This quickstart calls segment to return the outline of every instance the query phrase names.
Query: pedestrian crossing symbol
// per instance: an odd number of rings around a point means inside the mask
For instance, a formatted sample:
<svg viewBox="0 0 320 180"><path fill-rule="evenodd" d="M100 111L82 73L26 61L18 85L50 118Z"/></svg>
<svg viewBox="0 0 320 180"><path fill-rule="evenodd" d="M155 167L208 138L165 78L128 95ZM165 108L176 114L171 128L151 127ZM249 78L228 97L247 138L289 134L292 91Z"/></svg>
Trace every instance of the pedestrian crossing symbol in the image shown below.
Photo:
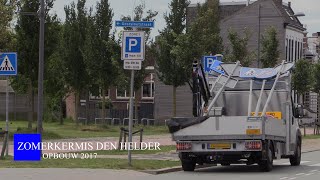
<svg viewBox="0 0 320 180"><path fill-rule="evenodd" d="M0 76L13 76L17 75L17 53L0 53Z"/></svg>

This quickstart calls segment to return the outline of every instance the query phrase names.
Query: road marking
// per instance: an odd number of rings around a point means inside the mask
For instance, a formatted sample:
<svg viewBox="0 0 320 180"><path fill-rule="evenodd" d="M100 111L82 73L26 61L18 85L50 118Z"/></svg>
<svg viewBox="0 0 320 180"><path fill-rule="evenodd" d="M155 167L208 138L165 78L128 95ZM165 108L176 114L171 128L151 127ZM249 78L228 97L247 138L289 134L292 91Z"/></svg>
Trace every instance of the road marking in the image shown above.
<svg viewBox="0 0 320 180"><path fill-rule="evenodd" d="M296 176L306 175L304 174L306 173L298 173L300 174L296 174Z"/></svg>
<svg viewBox="0 0 320 180"><path fill-rule="evenodd" d="M293 180L298 178L296 177L291 177L293 178L289 178L289 180Z"/></svg>
<svg viewBox="0 0 320 180"><path fill-rule="evenodd" d="M284 180L289 178L287 177L284 177L280 178L280 180Z"/></svg>
<svg viewBox="0 0 320 180"><path fill-rule="evenodd" d="M311 162L309 161L301 161L300 164L305 164ZM290 165L290 162L285 162L287 163L282 163L282 165Z"/></svg>
<svg viewBox="0 0 320 180"><path fill-rule="evenodd" d="M309 165L310 166L316 167L314 166L320 167L320 163L317 164Z"/></svg>
<svg viewBox="0 0 320 180"><path fill-rule="evenodd" d="M315 174L316 173L309 173L307 174L304 175L307 176Z"/></svg>
<svg viewBox="0 0 320 180"><path fill-rule="evenodd" d="M312 171L308 171L311 172L318 172L320 170L310 170Z"/></svg>

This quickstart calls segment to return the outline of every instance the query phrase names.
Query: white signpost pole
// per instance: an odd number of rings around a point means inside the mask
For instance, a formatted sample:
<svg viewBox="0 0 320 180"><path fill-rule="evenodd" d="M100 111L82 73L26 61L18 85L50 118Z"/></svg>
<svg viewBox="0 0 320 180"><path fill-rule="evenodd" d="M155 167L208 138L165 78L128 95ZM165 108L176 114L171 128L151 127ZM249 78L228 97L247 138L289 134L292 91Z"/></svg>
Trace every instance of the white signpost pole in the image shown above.
<svg viewBox="0 0 320 180"><path fill-rule="evenodd" d="M7 131L6 137L6 141L7 139L6 144L7 142L6 147L6 156L10 155L9 154L9 76L6 76L6 133Z"/></svg>
<svg viewBox="0 0 320 180"><path fill-rule="evenodd" d="M129 115L129 129L128 146L128 162L129 166L132 166L132 157L131 153L132 143L132 137L133 121L133 107L134 85L134 70L131 70L131 75L130 92L130 98ZM133 31L137 31L137 28L133 28Z"/></svg>

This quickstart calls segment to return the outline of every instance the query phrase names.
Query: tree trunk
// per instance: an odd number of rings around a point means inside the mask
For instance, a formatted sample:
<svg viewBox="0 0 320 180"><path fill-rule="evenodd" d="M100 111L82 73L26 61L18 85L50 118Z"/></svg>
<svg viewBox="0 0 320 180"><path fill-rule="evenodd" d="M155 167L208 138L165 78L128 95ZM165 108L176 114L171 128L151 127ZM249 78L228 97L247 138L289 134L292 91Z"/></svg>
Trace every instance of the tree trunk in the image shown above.
<svg viewBox="0 0 320 180"><path fill-rule="evenodd" d="M80 97L80 93L76 91L75 94L75 117L76 125L79 126L78 111L79 104L80 100L79 101Z"/></svg>
<svg viewBox="0 0 320 180"><path fill-rule="evenodd" d="M138 121L138 99L136 95L135 100L135 115L134 119L137 119ZM136 92L135 94L137 95L139 93Z"/></svg>
<svg viewBox="0 0 320 180"><path fill-rule="evenodd" d="M102 116L103 122L105 120L106 116L106 107L105 109L106 101L105 93L105 89L103 86L102 91Z"/></svg>
<svg viewBox="0 0 320 180"><path fill-rule="evenodd" d="M176 93L177 87L173 86L173 117L176 117L176 107L177 109L176 104Z"/></svg>
<svg viewBox="0 0 320 180"><path fill-rule="evenodd" d="M89 90L86 90L86 103L85 110L86 116L86 120L85 124L88 125L89 119L89 92L90 94Z"/></svg>
<svg viewBox="0 0 320 180"><path fill-rule="evenodd" d="M32 93L33 89L32 91L32 84L30 81L28 92L28 97L29 101L28 103L30 108L28 114L28 129L31 130L32 128L33 116L32 112L33 114L33 109L32 105L33 107L32 98L33 98Z"/></svg>
<svg viewBox="0 0 320 180"><path fill-rule="evenodd" d="M60 97L60 111L59 115L60 113L59 117L60 121L60 125L63 125L64 124L63 111L63 99L64 98Z"/></svg>

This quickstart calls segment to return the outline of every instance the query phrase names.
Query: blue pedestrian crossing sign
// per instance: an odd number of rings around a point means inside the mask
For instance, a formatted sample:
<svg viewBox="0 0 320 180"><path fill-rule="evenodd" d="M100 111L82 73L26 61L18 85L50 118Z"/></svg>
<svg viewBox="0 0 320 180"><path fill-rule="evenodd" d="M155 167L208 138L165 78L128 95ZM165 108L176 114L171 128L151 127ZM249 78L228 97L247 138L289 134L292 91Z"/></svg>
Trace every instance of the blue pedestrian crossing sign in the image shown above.
<svg viewBox="0 0 320 180"><path fill-rule="evenodd" d="M145 58L145 32L141 31L125 31L123 32L122 41L122 60L139 60L143 61Z"/></svg>
<svg viewBox="0 0 320 180"><path fill-rule="evenodd" d="M16 76L17 74L17 53L0 53L0 76Z"/></svg>

